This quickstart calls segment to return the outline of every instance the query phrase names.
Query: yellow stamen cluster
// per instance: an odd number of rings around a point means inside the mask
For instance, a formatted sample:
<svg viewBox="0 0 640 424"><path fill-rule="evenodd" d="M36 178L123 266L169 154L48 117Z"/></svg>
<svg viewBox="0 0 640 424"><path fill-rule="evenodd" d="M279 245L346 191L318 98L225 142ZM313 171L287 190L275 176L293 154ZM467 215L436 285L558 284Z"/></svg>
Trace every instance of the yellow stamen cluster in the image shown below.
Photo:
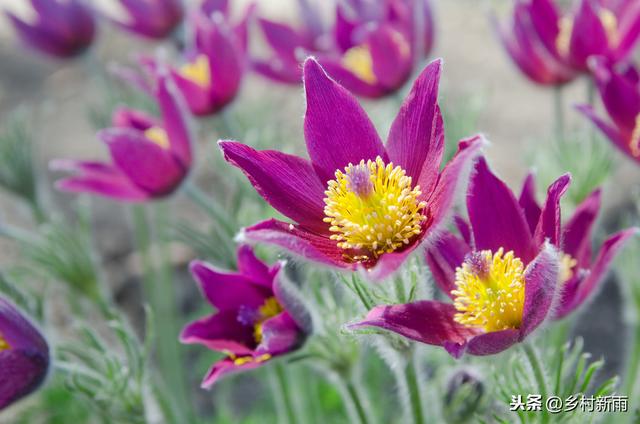
<svg viewBox="0 0 640 424"><path fill-rule="evenodd" d="M607 36L608 43L609 47L614 48L619 44L620 35L618 31L618 20L615 14L610 10L602 7L598 14L599 18Z"/></svg>
<svg viewBox="0 0 640 424"><path fill-rule="evenodd" d="M514 256L513 250L505 253L501 247L495 254L488 250L473 253L462 265L456 269L456 283L457 289L451 292L455 297L454 305L458 312L454 318L457 322L469 326L482 328L487 332L491 332L519 328L522 321L525 289L524 266L521 260Z"/></svg>
<svg viewBox="0 0 640 424"><path fill-rule="evenodd" d="M640 157L640 113L636 117L635 126L633 131L629 142L629 146L631 153L634 157Z"/></svg>
<svg viewBox="0 0 640 424"><path fill-rule="evenodd" d="M170 144L166 131L162 128L153 126L149 128L144 132L144 136L149 140L164 149L168 149Z"/></svg>
<svg viewBox="0 0 640 424"><path fill-rule="evenodd" d="M282 312L284 310L275 297L269 297L264 303L258 310L259 314L259 318L254 325L254 338L257 344L262 343L263 335L263 324L266 320L275 316Z"/></svg>
<svg viewBox="0 0 640 424"><path fill-rule="evenodd" d="M560 259L559 277L561 283L565 283L573 277L574 273L573 269L577 264L577 260L570 255L563 252Z"/></svg>
<svg viewBox="0 0 640 424"><path fill-rule="evenodd" d="M568 17L562 17L559 21L559 31L556 40L556 46L558 53L562 56L568 56L570 49L571 38L573 30L573 20Z"/></svg>
<svg viewBox="0 0 640 424"><path fill-rule="evenodd" d="M11 347L9 343L6 340L0 332L0 352L3 351L11 349Z"/></svg>
<svg viewBox="0 0 640 424"><path fill-rule="evenodd" d="M390 253L409 243L417 235L421 233L423 222L428 218L425 214L426 202L418 200L421 194L419 185L412 188L412 180L401 167L386 163L378 156L375 161L362 161L357 165L349 164L344 171L336 171L334 180L329 181L325 196L324 221L330 224L331 239L336 241L338 247L346 251L345 258L357 262L375 259L385 253Z"/></svg>
<svg viewBox="0 0 640 424"><path fill-rule="evenodd" d="M180 69L179 73L185 78L205 88L209 87L211 84L211 75L209 59L205 54L199 54L194 61L183 65Z"/></svg>
<svg viewBox="0 0 640 424"><path fill-rule="evenodd" d="M377 82L377 78L373 70L373 61L371 53L368 47L362 45L349 48L344 54L342 61L343 66L363 81L370 84L374 84Z"/></svg>
<svg viewBox="0 0 640 424"><path fill-rule="evenodd" d="M250 356L242 356L238 357L232 353L228 353L229 358L233 360L234 365L240 366L248 363L255 362L261 363L271 359L271 355L266 353L256 357Z"/></svg>

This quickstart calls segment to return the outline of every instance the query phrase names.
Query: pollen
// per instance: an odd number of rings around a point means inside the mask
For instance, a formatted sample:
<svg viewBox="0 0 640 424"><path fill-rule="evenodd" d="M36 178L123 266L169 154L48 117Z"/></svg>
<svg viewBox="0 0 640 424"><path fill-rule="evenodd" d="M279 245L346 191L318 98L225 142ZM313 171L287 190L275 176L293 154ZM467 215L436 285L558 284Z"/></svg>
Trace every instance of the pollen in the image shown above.
<svg viewBox="0 0 640 424"><path fill-rule="evenodd" d="M562 17L559 21L559 31L556 40L556 48L559 54L564 57L568 56L570 49L571 40L573 29L573 20L568 17Z"/></svg>
<svg viewBox="0 0 640 424"><path fill-rule="evenodd" d="M393 252L408 244L422 232L423 224L427 219L425 202L419 200L421 193L419 185L412 188L412 180L401 167L386 163L378 156L375 161L361 161L358 165L349 164L344 171L336 171L334 180L329 181L325 196L324 221L330 225L331 239L336 241L339 248L345 251L344 258L356 262L364 262L377 259L381 254Z"/></svg>
<svg viewBox="0 0 640 424"><path fill-rule="evenodd" d="M342 62L343 66L349 70L355 75L366 83L373 84L377 83L377 78L373 70L373 61L371 53L368 47L360 45L351 48L346 51L343 57Z"/></svg>
<svg viewBox="0 0 640 424"><path fill-rule="evenodd" d="M275 297L271 297L266 299L262 306L258 309L259 315L258 319L254 322L254 338L257 344L261 343L263 339L263 323L270 318L274 317L280 313L284 310L280 304Z"/></svg>
<svg viewBox="0 0 640 424"><path fill-rule="evenodd" d="M577 264L577 260L570 255L565 253L561 254L560 262L559 277L561 283L565 283L569 281L573 277L574 273L573 269Z"/></svg>
<svg viewBox="0 0 640 424"><path fill-rule="evenodd" d="M169 149L169 140L166 131L162 128L154 126L149 128L144 132L144 136L149 140L164 149Z"/></svg>
<svg viewBox="0 0 640 424"><path fill-rule="evenodd" d="M618 31L618 20L616 16L613 12L606 8L602 8L598 14L600 21L604 29L607 36L608 43L610 48L615 48L619 43L620 35Z"/></svg>
<svg viewBox="0 0 640 424"><path fill-rule="evenodd" d="M629 142L629 147L631 154L635 157L640 157L640 113L636 117L634 129L632 133L631 138Z"/></svg>
<svg viewBox="0 0 640 424"><path fill-rule="evenodd" d="M0 332L0 352L11 349L11 347L9 343L6 340Z"/></svg>
<svg viewBox="0 0 640 424"><path fill-rule="evenodd" d="M462 265L456 269L456 289L451 292L455 296L454 305L458 312L453 319L464 325L481 328L488 332L519 328L522 320L525 287L523 262L510 251L505 253L501 247L495 254L488 250L472 253Z"/></svg>
<svg viewBox="0 0 640 424"><path fill-rule="evenodd" d="M211 84L211 75L209 59L205 54L199 54L194 61L186 64L181 67L179 73L185 78L205 88L209 87Z"/></svg>

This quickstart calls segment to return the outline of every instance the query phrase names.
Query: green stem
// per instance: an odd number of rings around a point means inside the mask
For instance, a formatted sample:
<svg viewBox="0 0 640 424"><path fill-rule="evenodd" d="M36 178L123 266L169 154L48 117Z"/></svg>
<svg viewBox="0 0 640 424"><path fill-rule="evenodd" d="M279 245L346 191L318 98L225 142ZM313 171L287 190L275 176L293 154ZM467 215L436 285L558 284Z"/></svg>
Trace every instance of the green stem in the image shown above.
<svg viewBox="0 0 640 424"><path fill-rule="evenodd" d="M211 216L221 228L230 236L235 235L237 227L231 218L221 205L216 202L214 198L207 195L195 185L192 182L188 181L184 185L184 190L191 200Z"/></svg>
<svg viewBox="0 0 640 424"><path fill-rule="evenodd" d="M411 410L411 416L414 424L422 424L425 422L424 417L424 412L422 406L419 377L416 360L416 354L412 349L404 370L404 376L408 392L408 405Z"/></svg>
<svg viewBox="0 0 640 424"><path fill-rule="evenodd" d="M565 141L565 121L564 114L563 87L559 86L554 89L554 104L555 126L555 132L558 144Z"/></svg>
<svg viewBox="0 0 640 424"><path fill-rule="evenodd" d="M368 420L366 412L360 392L356 384L353 381L349 380L344 382L344 392L343 399L346 408L350 416L350 422L360 424L367 424Z"/></svg>
<svg viewBox="0 0 640 424"><path fill-rule="evenodd" d="M280 363L274 363L273 368L275 379L274 378L276 387L275 392L278 397L277 401L280 406L278 410L279 415L284 415L284 417L279 417L278 423L296 424L297 422L294 408L289 387L289 383L284 365Z"/></svg>
<svg viewBox="0 0 640 424"><path fill-rule="evenodd" d="M525 343L522 347L531 367L538 385L538 389L542 397L543 404L546 401L548 392L546 380L541 361L535 349L532 345ZM548 411L543 406L542 415L542 423L547 423L549 419Z"/></svg>
<svg viewBox="0 0 640 424"><path fill-rule="evenodd" d="M171 390L174 407L178 408L179 412L178 416L187 417L191 409L187 405L185 387L185 381L182 377L181 373L184 368L181 361L177 336L178 330L173 319L176 312L174 308L175 296L170 275L164 265L157 273L154 265L151 249L152 239L146 212L143 206L134 206L133 213L135 238L143 262L143 284L145 295L151 306L155 322L154 327L158 329L156 351L159 367L166 385L166 389L161 391ZM162 396L167 400L168 396Z"/></svg>

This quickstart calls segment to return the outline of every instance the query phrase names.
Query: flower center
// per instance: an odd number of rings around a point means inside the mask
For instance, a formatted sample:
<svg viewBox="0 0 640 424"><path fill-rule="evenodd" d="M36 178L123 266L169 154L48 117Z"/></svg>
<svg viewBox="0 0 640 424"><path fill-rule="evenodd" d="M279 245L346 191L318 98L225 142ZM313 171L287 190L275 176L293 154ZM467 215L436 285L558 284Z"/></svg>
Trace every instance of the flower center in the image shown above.
<svg viewBox="0 0 640 424"><path fill-rule="evenodd" d="M559 31L556 40L556 48L559 54L564 57L568 56L570 49L570 45L573 28L573 20L568 17L562 17L559 21Z"/></svg>
<svg viewBox="0 0 640 424"><path fill-rule="evenodd" d="M559 276L561 283L565 283L569 281L573 277L574 273L573 269L577 264L577 260L570 255L565 253L562 253L560 261Z"/></svg>
<svg viewBox="0 0 640 424"><path fill-rule="evenodd" d="M375 161L362 161L357 165L349 164L344 171L336 171L334 180L329 181L325 195L324 222L330 223L331 239L337 241L337 246L347 251L345 258L357 262L363 262L378 258L382 254L392 252L409 243L417 235L421 233L423 224L427 217L424 212L427 203L419 200L421 193L419 185L412 188L412 180L402 168L391 163L386 164L378 156Z"/></svg>
<svg viewBox="0 0 640 424"><path fill-rule="evenodd" d="M373 70L373 61L371 53L367 46L361 46L350 47L344 54L342 61L343 66L349 70L355 75L366 83L374 84L378 81Z"/></svg>
<svg viewBox="0 0 640 424"><path fill-rule="evenodd" d="M640 113L636 117L635 126L633 131L629 142L629 146L631 154L635 157L640 157Z"/></svg>
<svg viewBox="0 0 640 424"><path fill-rule="evenodd" d="M271 297L266 299L262 306L258 310L258 316L254 324L254 338L257 344L261 343L263 339L263 323L267 320L279 314L284 310L275 297Z"/></svg>
<svg viewBox="0 0 640 424"><path fill-rule="evenodd" d="M144 136L149 140L164 149L169 149L169 141L168 136L166 132L163 128L157 127L153 126L155 127L151 127L144 131Z"/></svg>
<svg viewBox="0 0 640 424"><path fill-rule="evenodd" d="M458 322L465 325L483 328L487 332L499 331L507 329L517 329L521 325L524 303L525 282L524 277L524 266L521 260L514 256L513 250L505 253L501 247L495 254L488 250L472 253L461 266L456 269L456 283L457 289L451 292L456 296L454 305L458 312L453 318Z"/></svg>
<svg viewBox="0 0 640 424"><path fill-rule="evenodd" d="M11 347L9 343L6 340L0 332L0 352L11 349Z"/></svg>
<svg viewBox="0 0 640 424"><path fill-rule="evenodd" d="M209 60L207 56L203 54L199 54L193 62L185 64L180 68L179 73L185 78L205 88L209 87L211 84L211 76Z"/></svg>

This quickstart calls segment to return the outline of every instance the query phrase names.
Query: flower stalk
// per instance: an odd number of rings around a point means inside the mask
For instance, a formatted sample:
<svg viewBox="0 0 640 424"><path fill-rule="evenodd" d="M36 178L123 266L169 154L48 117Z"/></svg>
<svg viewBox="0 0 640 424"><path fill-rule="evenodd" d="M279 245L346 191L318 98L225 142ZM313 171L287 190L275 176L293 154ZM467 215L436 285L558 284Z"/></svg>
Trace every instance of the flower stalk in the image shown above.
<svg viewBox="0 0 640 424"><path fill-rule="evenodd" d="M277 399L276 400L278 406L277 410L279 415L278 422L283 423L294 424L298 422L296 415L290 388L288 376L285 367L282 363L278 362L272 366L273 374L273 380L275 388L274 393Z"/></svg>
<svg viewBox="0 0 640 424"><path fill-rule="evenodd" d="M542 399L547 399L548 392L546 379L541 361L537 351L531 344L525 343L523 346L523 350L533 372ZM542 411L541 422L544 423L549 422L549 416L547 411L544 407Z"/></svg>

